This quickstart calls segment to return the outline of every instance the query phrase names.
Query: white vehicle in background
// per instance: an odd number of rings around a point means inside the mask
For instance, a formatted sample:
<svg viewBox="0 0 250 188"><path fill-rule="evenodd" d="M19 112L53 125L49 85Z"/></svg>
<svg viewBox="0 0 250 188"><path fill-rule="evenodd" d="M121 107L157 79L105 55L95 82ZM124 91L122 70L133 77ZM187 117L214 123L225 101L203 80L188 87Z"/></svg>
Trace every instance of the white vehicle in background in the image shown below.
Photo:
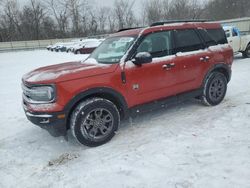
<svg viewBox="0 0 250 188"><path fill-rule="evenodd" d="M87 39L83 41L82 42L79 46L74 48L73 53L76 54L90 54L105 40L103 39Z"/></svg>
<svg viewBox="0 0 250 188"><path fill-rule="evenodd" d="M233 48L234 53L238 53L238 52L242 53L243 57L246 58L250 58L250 35L241 35L241 34L237 28L232 26L224 26L223 28L226 34L229 45Z"/></svg>

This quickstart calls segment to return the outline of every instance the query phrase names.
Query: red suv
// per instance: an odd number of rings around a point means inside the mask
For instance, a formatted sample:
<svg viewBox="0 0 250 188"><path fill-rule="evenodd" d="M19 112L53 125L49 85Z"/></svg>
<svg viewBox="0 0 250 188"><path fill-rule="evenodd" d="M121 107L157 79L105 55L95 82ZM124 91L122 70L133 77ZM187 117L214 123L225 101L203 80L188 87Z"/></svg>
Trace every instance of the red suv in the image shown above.
<svg viewBox="0 0 250 188"><path fill-rule="evenodd" d="M120 124L120 120L133 114L162 107L166 104L190 98L197 98L207 105L213 106L218 104L223 100L227 90L227 85L231 77L231 68L233 60L233 52L227 41L225 34L220 24L194 21L181 23L159 22L145 28L141 28L124 30L110 36L91 54L87 60L80 62L72 62L40 68L27 74L23 78L23 105L27 118L35 124L47 130L54 136L66 135L69 128L76 139L82 144L89 146L98 146L107 142L113 137Z"/></svg>

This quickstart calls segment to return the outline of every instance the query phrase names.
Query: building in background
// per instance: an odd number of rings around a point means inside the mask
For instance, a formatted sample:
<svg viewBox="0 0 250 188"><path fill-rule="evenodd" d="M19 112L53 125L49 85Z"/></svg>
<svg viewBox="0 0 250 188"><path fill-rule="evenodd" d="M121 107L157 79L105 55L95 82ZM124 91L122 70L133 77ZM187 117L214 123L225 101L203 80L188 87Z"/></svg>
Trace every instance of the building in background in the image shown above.
<svg viewBox="0 0 250 188"><path fill-rule="evenodd" d="M243 17L245 18L240 18L227 20L223 20L219 21L223 26L234 26L238 28L242 34L250 34L250 17Z"/></svg>

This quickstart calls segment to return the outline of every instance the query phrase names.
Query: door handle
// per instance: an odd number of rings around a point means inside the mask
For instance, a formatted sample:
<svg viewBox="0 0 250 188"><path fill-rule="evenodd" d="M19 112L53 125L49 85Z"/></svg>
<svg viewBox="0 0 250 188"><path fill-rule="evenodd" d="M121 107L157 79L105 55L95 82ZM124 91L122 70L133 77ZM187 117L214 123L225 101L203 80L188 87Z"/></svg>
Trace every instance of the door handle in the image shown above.
<svg viewBox="0 0 250 188"><path fill-rule="evenodd" d="M210 58L209 56L204 56L206 57L201 57L200 60L202 62L209 62Z"/></svg>
<svg viewBox="0 0 250 188"><path fill-rule="evenodd" d="M169 64L165 64L161 67L166 70L170 70L171 68L175 67L175 63L171 63Z"/></svg>

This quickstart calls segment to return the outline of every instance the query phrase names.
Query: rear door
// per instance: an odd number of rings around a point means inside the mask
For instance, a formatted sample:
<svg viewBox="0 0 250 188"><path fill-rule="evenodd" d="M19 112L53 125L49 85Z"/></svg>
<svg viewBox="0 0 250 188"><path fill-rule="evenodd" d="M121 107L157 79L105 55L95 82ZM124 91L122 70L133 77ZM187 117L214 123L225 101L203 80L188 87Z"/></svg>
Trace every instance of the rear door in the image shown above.
<svg viewBox="0 0 250 188"><path fill-rule="evenodd" d="M175 48L176 59L175 60L176 68L180 70L176 73L176 83L178 86L178 93L194 90L199 88L201 80L204 78L204 73L208 70L211 65L211 61L213 57L213 54L206 47L201 37L195 29L182 29L180 30L176 30L174 34Z"/></svg>

